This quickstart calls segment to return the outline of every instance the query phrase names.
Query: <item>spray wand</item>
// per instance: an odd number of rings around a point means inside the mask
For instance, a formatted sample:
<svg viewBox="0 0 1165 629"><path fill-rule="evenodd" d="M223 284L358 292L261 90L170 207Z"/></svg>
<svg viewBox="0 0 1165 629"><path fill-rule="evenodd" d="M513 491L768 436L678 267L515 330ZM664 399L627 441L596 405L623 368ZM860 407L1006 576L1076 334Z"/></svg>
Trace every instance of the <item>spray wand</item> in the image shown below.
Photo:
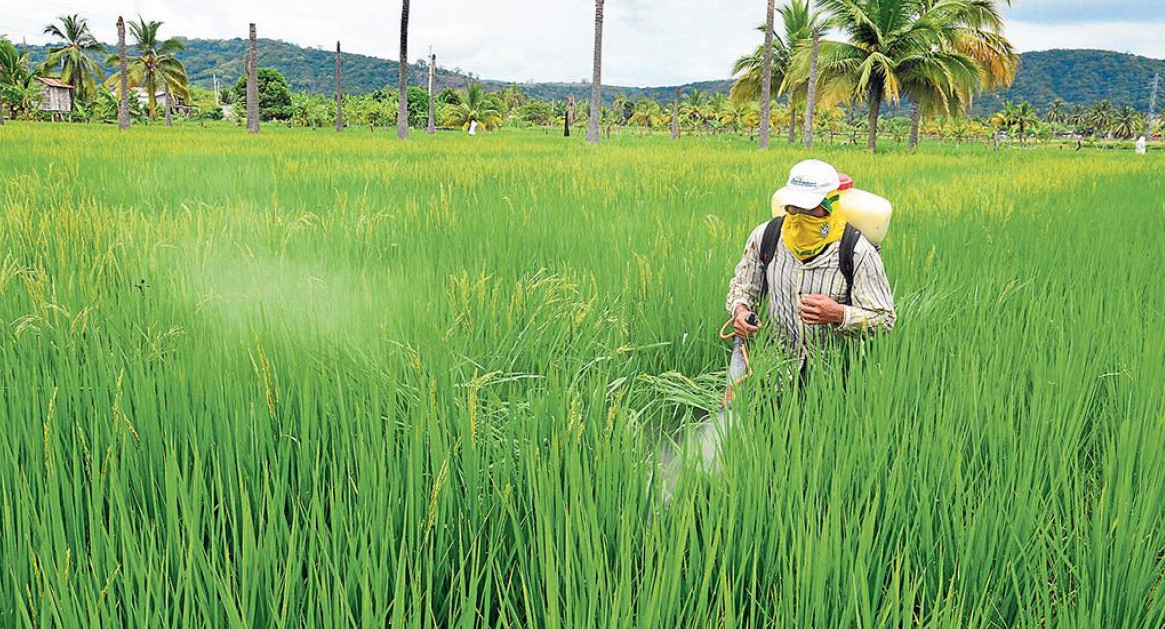
<svg viewBox="0 0 1165 629"><path fill-rule="evenodd" d="M734 397L734 388L753 375L753 371L747 345L747 337L733 326L734 319L730 319L720 328L719 337L724 340L733 339L733 351L729 370L730 382L722 401L722 406L727 407ZM749 325L758 326L760 322L755 313L749 313L746 321Z"/></svg>

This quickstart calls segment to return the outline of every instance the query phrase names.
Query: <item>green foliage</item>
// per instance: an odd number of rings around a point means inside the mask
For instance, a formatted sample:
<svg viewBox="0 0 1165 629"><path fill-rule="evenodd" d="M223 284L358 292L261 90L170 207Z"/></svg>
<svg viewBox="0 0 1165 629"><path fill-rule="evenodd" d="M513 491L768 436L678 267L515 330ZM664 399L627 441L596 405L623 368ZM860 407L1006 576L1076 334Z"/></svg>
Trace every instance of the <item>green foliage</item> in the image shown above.
<svg viewBox="0 0 1165 629"><path fill-rule="evenodd" d="M548 103L540 101L533 100L527 102L520 107L518 111L518 117L522 120L530 124L543 126L553 124L555 116L555 112L553 106Z"/></svg>
<svg viewBox="0 0 1165 629"><path fill-rule="evenodd" d="M452 88L445 88L438 93L435 98L436 103L440 106L461 104L462 100L462 97L460 92Z"/></svg>
<svg viewBox="0 0 1165 629"><path fill-rule="evenodd" d="M289 120L292 116L292 99L289 85L285 78L274 68L262 67L257 69L257 79L259 98L259 110L261 120ZM245 116L246 101L246 76L242 75L236 82L230 91L237 113L241 116Z"/></svg>
<svg viewBox="0 0 1165 629"><path fill-rule="evenodd" d="M343 134L269 126L260 143L230 125L161 127L12 124L3 129L0 174L0 627L719 627L1136 628L1165 626L1161 551L1165 537L1165 300L1156 253L1164 226L1162 152L991 151L981 145L923 146L913 154L829 149L860 186L892 199L897 212L883 252L900 312L900 327L849 357L827 352L813 361L802 392L756 377L741 387L717 473L685 468L669 503L662 500L656 456L661 442L718 407L729 350L714 334L724 318L725 283L751 229L769 217L771 192L804 151L779 145L763 154L738 138L615 137L601 153L551 134L504 131L474 140L452 133L395 142L356 126ZM1098 211L1119 207L1118 228L1097 228ZM777 363L759 341L753 364L762 373Z"/></svg>
<svg viewBox="0 0 1165 629"><path fill-rule="evenodd" d="M175 103L188 100L190 95L186 70L176 55L183 50L183 42L177 38L161 39L159 33L162 23L140 19L128 23L132 43L127 58L127 84L130 88L141 87L145 89L148 97L149 114L151 119L156 118L158 93L169 94ZM121 74L119 69L106 81L106 86L120 91ZM119 67L119 55L113 54L105 62L112 67Z"/></svg>
<svg viewBox="0 0 1165 629"><path fill-rule="evenodd" d="M429 105L429 99L427 90L419 87L409 86L407 94L408 125L413 128L427 128Z"/></svg>
<svg viewBox="0 0 1165 629"><path fill-rule="evenodd" d="M467 129L471 126L471 122L475 121L486 129L495 129L505 120L501 105L493 95L487 95L480 84L474 84L469 89L460 99L461 103L445 105L440 112L442 125Z"/></svg>

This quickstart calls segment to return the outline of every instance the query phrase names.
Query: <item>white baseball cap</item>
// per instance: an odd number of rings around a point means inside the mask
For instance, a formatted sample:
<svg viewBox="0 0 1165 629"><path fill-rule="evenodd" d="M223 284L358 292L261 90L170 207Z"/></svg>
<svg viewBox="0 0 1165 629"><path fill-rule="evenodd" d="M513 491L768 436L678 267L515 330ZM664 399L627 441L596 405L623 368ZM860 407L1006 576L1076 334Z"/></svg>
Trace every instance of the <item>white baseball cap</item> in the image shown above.
<svg viewBox="0 0 1165 629"><path fill-rule="evenodd" d="M840 176L833 166L820 160L810 159L798 163L792 167L786 186L778 190L774 198L774 206L778 205L782 206L789 205L804 209L817 208L829 194L840 188Z"/></svg>

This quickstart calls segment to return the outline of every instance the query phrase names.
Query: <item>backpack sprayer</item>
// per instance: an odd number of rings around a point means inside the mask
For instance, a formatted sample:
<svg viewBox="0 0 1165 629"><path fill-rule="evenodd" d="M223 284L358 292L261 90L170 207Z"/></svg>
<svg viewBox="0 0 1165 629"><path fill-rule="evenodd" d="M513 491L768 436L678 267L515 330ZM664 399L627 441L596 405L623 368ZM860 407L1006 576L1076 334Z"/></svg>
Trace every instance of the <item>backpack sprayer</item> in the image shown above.
<svg viewBox="0 0 1165 629"><path fill-rule="evenodd" d="M839 210L846 219L847 224L851 225L875 247L879 247L887 234L892 214L892 204L887 200L875 194L855 188L853 179L847 175L839 173ZM722 403L726 408L734 397L734 388L753 375L746 337L732 326L734 319L730 318L719 331L720 339L733 339L733 351L729 369L729 382ZM773 196L772 209L774 219L766 231L761 254L764 269L763 276L762 299L767 293L767 266L772 257L779 235L780 220L786 213L782 191L778 190ZM857 238L841 240L842 254L842 273L852 285L853 270L853 251ZM753 311L746 320L749 325L759 326L757 315Z"/></svg>

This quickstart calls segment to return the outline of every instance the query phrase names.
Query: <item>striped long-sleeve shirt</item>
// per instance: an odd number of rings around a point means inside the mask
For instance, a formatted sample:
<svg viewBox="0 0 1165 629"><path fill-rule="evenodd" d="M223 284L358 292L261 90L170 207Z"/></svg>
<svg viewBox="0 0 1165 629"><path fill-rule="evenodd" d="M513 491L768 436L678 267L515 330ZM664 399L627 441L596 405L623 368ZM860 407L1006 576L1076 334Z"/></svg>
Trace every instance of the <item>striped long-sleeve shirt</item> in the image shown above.
<svg viewBox="0 0 1165 629"><path fill-rule="evenodd" d="M890 331L895 324L896 316L892 294L880 255L877 249L864 236L858 239L854 254L854 272L851 304L844 306L844 319L841 324L811 325L804 323L797 311L802 295L823 294L844 305L846 281L840 269L840 242L832 243L819 255L808 262L800 262L780 241L768 267L769 297L769 316L782 343L790 352L803 357L826 342L830 337L856 335L869 331ZM727 297L727 309L732 314L740 303L755 311L763 280L760 248L767 222L756 228L749 238L742 258L736 268Z"/></svg>

